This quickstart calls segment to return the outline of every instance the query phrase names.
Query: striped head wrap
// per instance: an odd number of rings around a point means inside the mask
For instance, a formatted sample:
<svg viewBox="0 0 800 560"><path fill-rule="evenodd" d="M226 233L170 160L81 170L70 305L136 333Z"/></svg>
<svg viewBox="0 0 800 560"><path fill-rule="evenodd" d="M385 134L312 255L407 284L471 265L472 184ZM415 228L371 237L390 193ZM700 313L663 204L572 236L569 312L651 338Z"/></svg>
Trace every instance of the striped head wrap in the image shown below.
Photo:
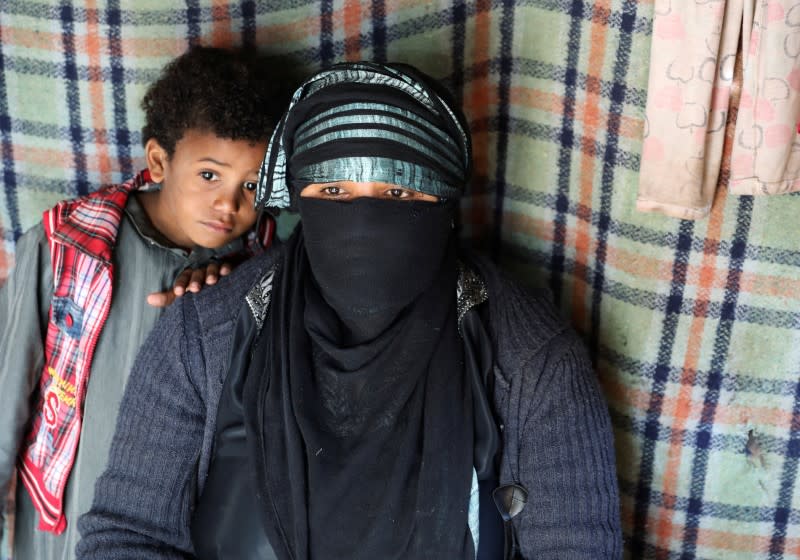
<svg viewBox="0 0 800 560"><path fill-rule="evenodd" d="M471 168L471 143L464 116L443 87L433 79L410 66L361 62L338 64L311 77L296 90L286 112L274 132L261 167L256 195L256 207L261 208L292 208L297 194L307 184L339 181L378 182L393 184L443 198L458 198L463 194Z"/></svg>

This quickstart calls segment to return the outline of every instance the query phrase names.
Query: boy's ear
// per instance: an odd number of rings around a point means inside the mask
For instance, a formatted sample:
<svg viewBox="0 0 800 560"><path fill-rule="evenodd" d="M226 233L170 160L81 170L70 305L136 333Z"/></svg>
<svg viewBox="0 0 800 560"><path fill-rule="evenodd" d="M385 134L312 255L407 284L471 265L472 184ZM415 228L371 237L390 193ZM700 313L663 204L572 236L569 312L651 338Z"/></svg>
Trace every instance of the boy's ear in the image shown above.
<svg viewBox="0 0 800 560"><path fill-rule="evenodd" d="M166 165L168 161L168 155L166 151L158 142L155 138L150 138L145 145L145 155L147 166L150 172L151 180L155 183L160 183L163 181Z"/></svg>

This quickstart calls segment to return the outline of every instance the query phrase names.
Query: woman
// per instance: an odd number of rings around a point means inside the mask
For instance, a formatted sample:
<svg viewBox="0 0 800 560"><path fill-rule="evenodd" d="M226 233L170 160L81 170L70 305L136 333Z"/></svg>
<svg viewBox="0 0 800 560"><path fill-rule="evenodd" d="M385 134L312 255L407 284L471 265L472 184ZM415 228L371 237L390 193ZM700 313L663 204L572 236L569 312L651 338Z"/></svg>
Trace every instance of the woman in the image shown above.
<svg viewBox="0 0 800 560"><path fill-rule="evenodd" d="M242 267L224 285L183 301L166 315L142 351L124 401L107 471L97 484L93 509L81 522L80 558L164 558L198 556L202 558L538 558L618 558L621 550L613 448L608 415L585 353L575 335L561 324L550 302L524 293L485 262L458 250L454 224L470 167L470 142L462 114L437 83L410 67L355 62L320 72L298 89L271 142L261 174L256 202L263 207L298 207L302 222L286 245Z"/></svg>

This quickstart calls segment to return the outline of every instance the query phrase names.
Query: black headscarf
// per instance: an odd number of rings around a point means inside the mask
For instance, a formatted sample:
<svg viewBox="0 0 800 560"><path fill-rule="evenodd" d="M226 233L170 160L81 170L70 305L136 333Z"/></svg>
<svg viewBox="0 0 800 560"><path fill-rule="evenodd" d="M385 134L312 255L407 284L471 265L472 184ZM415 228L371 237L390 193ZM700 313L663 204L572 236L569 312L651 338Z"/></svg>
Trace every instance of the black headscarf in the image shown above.
<svg viewBox="0 0 800 560"><path fill-rule="evenodd" d="M476 435L474 416L475 388L464 372L464 353L457 329L456 286L457 277L456 244L453 227L458 201L406 202L363 198L348 202L299 198L301 225L288 242L272 294L269 314L254 349L245 390L246 430L258 467L259 496L270 540L279 558L407 559L422 558L473 559L474 551L467 520ZM413 168L415 175L402 185L422 190L427 183L419 178L436 176L438 192L460 195L468 172L469 144L452 110L421 75L378 65L350 64L321 73L337 78L325 87L308 88L295 98L270 147L272 155L286 147L283 180L297 189L305 184L352 177L329 177L337 169L359 169L359 180L383 180L387 159L395 170ZM382 105L406 110L412 105L421 129L432 126L450 139L432 147L397 140L398 135L384 135L377 152L373 142L336 140L300 149L303 161L294 160L299 128L335 107L348 76L353 85L349 101L370 105L379 91ZM423 159L438 149L461 155L459 166L431 164ZM318 178L293 176L292 170L307 169L310 161L325 173ZM422 103L417 96L420 91L436 102ZM275 183L258 194L273 193ZM361 87L366 76L371 88ZM262 184L276 177L264 175ZM409 96L408 84L418 93Z"/></svg>

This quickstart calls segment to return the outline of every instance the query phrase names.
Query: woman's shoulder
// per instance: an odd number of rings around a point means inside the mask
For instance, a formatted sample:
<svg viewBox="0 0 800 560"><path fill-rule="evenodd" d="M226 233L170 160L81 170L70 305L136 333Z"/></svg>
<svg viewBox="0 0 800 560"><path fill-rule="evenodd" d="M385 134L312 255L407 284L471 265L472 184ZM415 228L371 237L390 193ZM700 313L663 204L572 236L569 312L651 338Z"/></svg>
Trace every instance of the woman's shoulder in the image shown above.
<svg viewBox="0 0 800 560"><path fill-rule="evenodd" d="M492 310L497 316L496 320L511 321L505 327L510 328L524 326L535 328L541 331L541 335L547 337L556 335L565 330L567 325L554 304L552 293L545 288L530 288L521 284L487 258L472 252L462 252L461 257L462 262L481 277L485 285ZM494 327L503 328L505 325L495 324Z"/></svg>
<svg viewBox="0 0 800 560"><path fill-rule="evenodd" d="M219 325L233 322L240 311L246 303L246 296L263 281L264 275L269 275L279 261L282 250L281 245L276 245L259 255L247 260L240 265L229 275L220 279L216 285L206 287L200 292L196 294L188 294L183 297L192 302L199 321L204 331Z"/></svg>
<svg viewBox="0 0 800 560"><path fill-rule="evenodd" d="M473 253L464 253L461 260L479 275L485 284L488 297L487 311L484 315L484 321L492 339L499 359L511 356L515 357L515 362L524 361L550 346L553 341L571 330L569 326L561 316L553 301L551 293L545 289L532 289L525 287L508 275L489 260Z"/></svg>

